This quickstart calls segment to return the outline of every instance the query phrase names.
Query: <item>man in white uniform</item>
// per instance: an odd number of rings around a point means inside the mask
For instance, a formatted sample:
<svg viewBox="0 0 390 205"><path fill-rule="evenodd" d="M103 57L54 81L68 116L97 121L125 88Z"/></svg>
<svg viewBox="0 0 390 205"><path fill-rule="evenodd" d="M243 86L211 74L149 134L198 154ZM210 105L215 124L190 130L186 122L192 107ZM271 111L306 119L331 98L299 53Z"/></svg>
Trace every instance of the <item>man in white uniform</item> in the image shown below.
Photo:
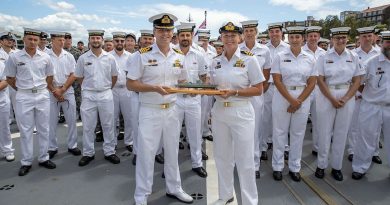
<svg viewBox="0 0 390 205"><path fill-rule="evenodd" d="M243 28L244 42L239 45L241 50L250 52L255 55L258 62L265 78L265 82L268 82L270 76L271 62L271 58L269 49L267 46L260 44L256 42L256 37L258 33L258 29L257 28L258 24L258 20L250 20L241 22ZM263 95L259 96L255 96L251 98L251 103L254 108L255 112L255 125L254 154L255 170L256 178L260 178L260 171L259 173L260 165L260 158L263 160L268 160L267 151L260 151L263 145L263 141L261 133L261 129L263 110Z"/></svg>
<svg viewBox="0 0 390 205"><path fill-rule="evenodd" d="M174 15L165 13L153 16L148 20L153 23L156 43L149 47L143 48L132 57L132 65L128 68L127 81L127 86L129 90L140 92L139 97L140 101L139 120L139 133L137 147L136 186L134 196L136 205L141 204L147 204L148 197L152 192L154 165L153 160L162 140L165 151L164 153L165 159L164 169L166 180L167 196L178 199L179 201L192 204L193 198L182 190L180 174L178 163L178 149L180 126L175 104L176 99L176 95L167 93L168 87L172 87L180 81L186 79L185 73L183 68L184 54L180 51L171 47L171 40L173 35L174 23L177 19Z"/></svg>
<svg viewBox="0 0 390 205"><path fill-rule="evenodd" d="M68 141L67 146L69 152L76 156L81 155L81 151L77 146L77 137L76 114L76 105L73 86L72 85L76 78L73 74L74 74L76 62L73 55L63 49L65 33L57 32L51 32L52 48L47 51L54 67L53 86L54 90L50 95L50 125L49 136L50 140L48 153L50 158L53 158L58 151L57 136L58 115L61 108L62 108L68 127Z"/></svg>
<svg viewBox="0 0 390 205"><path fill-rule="evenodd" d="M53 77L53 67L49 55L37 49L41 32L34 29L25 28L23 41L24 39L25 48L21 51L11 54L6 64L5 72L8 84L17 90L16 99L16 117L20 133L21 149L22 152L21 167L19 171L19 176L23 176L27 174L31 168L33 160L33 130L35 126L37 130L37 136L39 140L39 158L38 156L39 165L49 169L53 169L57 166L49 160L48 150L49 142L49 129L50 97L49 92L54 90L52 85Z"/></svg>
<svg viewBox="0 0 390 205"><path fill-rule="evenodd" d="M114 108L114 102L111 88L114 87L117 80L118 71L117 64L113 56L102 49L104 30L88 30L89 34L89 39L91 50L81 55L77 62L75 76L81 80L82 95L81 114L83 122L83 156L79 162L79 166L84 166L90 163L94 158L95 153L94 146L95 133L94 132L97 122L98 115L100 116L100 120L103 130L103 136L104 140L103 147L105 157L104 158L114 164L120 164L120 159L115 155Z"/></svg>
<svg viewBox="0 0 390 205"><path fill-rule="evenodd" d="M377 139L380 135L381 130L383 130L387 159L390 159L390 153L389 149L390 145L390 88L390 31L384 31L382 34L382 43L381 54L375 56L369 59L366 64L365 86L362 93L362 100L359 115L359 122L360 132L357 136L354 148L354 158L352 162L352 170L353 168L352 178L358 180L362 178L368 170L371 164L371 157L374 153L378 144L378 140Z"/></svg>

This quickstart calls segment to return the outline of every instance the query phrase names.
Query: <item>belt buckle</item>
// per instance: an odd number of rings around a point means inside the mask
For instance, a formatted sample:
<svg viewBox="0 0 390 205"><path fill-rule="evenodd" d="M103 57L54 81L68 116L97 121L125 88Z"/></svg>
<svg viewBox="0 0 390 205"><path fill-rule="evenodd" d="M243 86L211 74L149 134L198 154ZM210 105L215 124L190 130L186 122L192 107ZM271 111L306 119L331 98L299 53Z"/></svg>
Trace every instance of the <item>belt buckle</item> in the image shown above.
<svg viewBox="0 0 390 205"><path fill-rule="evenodd" d="M32 89L32 91L31 89L32 93L37 93L39 91L36 89Z"/></svg>
<svg viewBox="0 0 390 205"><path fill-rule="evenodd" d="M340 89L341 87L341 85L335 85L335 89Z"/></svg>
<svg viewBox="0 0 390 205"><path fill-rule="evenodd" d="M188 94L183 94L182 96L183 98L187 98Z"/></svg>
<svg viewBox="0 0 390 205"><path fill-rule="evenodd" d="M167 109L171 106L170 105L169 103L164 103L166 104L160 104L161 109Z"/></svg>
<svg viewBox="0 0 390 205"><path fill-rule="evenodd" d="M225 107L231 107L231 102L224 102L223 105Z"/></svg>
<svg viewBox="0 0 390 205"><path fill-rule="evenodd" d="M290 86L290 90L297 90L297 86Z"/></svg>

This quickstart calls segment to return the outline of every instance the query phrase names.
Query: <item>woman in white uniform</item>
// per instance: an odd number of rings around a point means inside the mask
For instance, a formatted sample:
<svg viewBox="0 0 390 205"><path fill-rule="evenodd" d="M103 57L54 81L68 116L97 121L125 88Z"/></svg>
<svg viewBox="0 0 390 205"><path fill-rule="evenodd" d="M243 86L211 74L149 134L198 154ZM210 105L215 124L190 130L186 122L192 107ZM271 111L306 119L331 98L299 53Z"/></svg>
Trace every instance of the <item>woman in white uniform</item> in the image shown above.
<svg viewBox="0 0 390 205"><path fill-rule="evenodd" d="M218 175L219 199L215 204L226 204L233 201L233 175L234 165L236 165L238 173L241 191L242 200L240 204L251 205L258 205L258 197L255 176L255 167L253 158L254 154L254 139L255 119L254 110L250 101L251 97L261 95L262 91L262 83L265 79L255 56L249 52L245 51L241 51L238 45L242 28L231 22L227 22L220 28L221 38L224 45L224 52L220 55L214 58L211 65L211 79L213 83L219 85L219 89L225 89L225 94L215 97L216 101L212 109L212 127L214 138L214 154Z"/></svg>
<svg viewBox="0 0 390 205"><path fill-rule="evenodd" d="M272 101L273 131L273 154L272 158L273 176L276 181L283 180L282 171L284 167L284 157L285 145L288 144L288 133L290 133L290 151L288 160L289 174L294 181L300 181L301 177L299 173L301 166L302 147L310 106L310 99L308 98L313 90L316 83L316 77L317 73L314 67L315 61L312 55L301 49L305 29L302 27L291 27L286 29L289 33L288 38L290 49L277 54L271 67L271 73L273 77L276 88Z"/></svg>
<svg viewBox="0 0 390 205"><path fill-rule="evenodd" d="M332 169L331 173L334 179L338 181L342 181L343 177L341 170L347 136L355 104L355 100L354 96L360 85L360 79L364 72L364 68L360 66L360 60L356 53L346 49L346 46L350 29L349 27L341 27L331 29L332 36L332 40L334 47L328 50L326 54L318 58L315 68L319 71L318 84L321 91L316 102L317 122L322 127L318 131L318 142L319 146L318 153L318 162L315 174L316 178L323 178L325 174L324 171L328 165L328 159L330 156L331 165ZM332 150L330 155L330 149Z"/></svg>

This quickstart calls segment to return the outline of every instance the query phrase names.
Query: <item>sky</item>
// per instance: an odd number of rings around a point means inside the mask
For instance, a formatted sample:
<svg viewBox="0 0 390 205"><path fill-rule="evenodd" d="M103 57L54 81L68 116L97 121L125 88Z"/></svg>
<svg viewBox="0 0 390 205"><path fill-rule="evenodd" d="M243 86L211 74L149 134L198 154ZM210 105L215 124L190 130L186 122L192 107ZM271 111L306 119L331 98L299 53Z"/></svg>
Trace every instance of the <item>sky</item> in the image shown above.
<svg viewBox="0 0 390 205"><path fill-rule="evenodd" d="M240 0L236 1L228 0L168 0L162 1L140 0L0 0L0 29L5 30L22 32L24 27L41 29L47 32L54 31L66 31L72 33L74 41L87 40L87 29L104 29L107 37L114 31L134 32L138 37L140 29L152 29L152 24L147 20L153 15L164 12L171 13L178 17L178 22L186 22L190 14L193 22L200 25L204 19L204 11L207 11L207 28L212 30L212 37L218 36L218 30L222 23L231 20L237 22L245 20L259 20L259 31L265 31L268 23L297 20L296 21L306 20L307 16L312 16L316 19L324 18L328 15L339 15L340 11L351 10L360 11L367 8L386 4L390 4L390 0L262 0Z"/></svg>

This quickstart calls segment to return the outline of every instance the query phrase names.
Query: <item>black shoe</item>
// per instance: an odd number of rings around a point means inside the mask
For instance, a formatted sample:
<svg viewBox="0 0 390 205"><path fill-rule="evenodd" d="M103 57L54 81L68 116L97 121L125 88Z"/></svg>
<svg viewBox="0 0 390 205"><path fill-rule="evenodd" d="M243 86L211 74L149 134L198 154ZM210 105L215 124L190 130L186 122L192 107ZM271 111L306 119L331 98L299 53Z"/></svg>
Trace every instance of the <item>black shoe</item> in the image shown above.
<svg viewBox="0 0 390 205"><path fill-rule="evenodd" d="M59 124L64 123L65 123L65 117L61 115L62 116L59 116L58 124L59 122Z"/></svg>
<svg viewBox="0 0 390 205"><path fill-rule="evenodd" d="M349 154L348 157L348 159L351 163L353 160L353 154Z"/></svg>
<svg viewBox="0 0 390 205"><path fill-rule="evenodd" d="M201 153L202 151L202 160L208 160L208 158L209 158L207 154L202 150Z"/></svg>
<svg viewBox="0 0 390 205"><path fill-rule="evenodd" d="M103 132L101 131L99 131L95 133L96 135L95 143L96 142L103 142L104 141L103 136Z"/></svg>
<svg viewBox="0 0 390 205"><path fill-rule="evenodd" d="M114 164L119 164L120 162L120 158L114 154L108 156L106 156L103 158Z"/></svg>
<svg viewBox="0 0 390 205"><path fill-rule="evenodd" d="M379 148L382 149L383 147L382 143L379 141Z"/></svg>
<svg viewBox="0 0 390 205"><path fill-rule="evenodd" d="M377 164L382 164L382 161L380 157L378 156L373 156L372 158L372 162L376 163Z"/></svg>
<svg viewBox="0 0 390 205"><path fill-rule="evenodd" d="M165 178L165 173L163 171L161 176L164 180Z"/></svg>
<svg viewBox="0 0 390 205"><path fill-rule="evenodd" d="M334 179L338 181L343 181L343 175L341 171L342 170L338 170L332 169L331 173Z"/></svg>
<svg viewBox="0 0 390 205"><path fill-rule="evenodd" d="M211 135L207 135L209 136L203 136L202 138L206 140L213 141L213 136Z"/></svg>
<svg viewBox="0 0 390 205"><path fill-rule="evenodd" d="M316 177L321 179L324 178L325 172L323 171L325 170L317 167L316 170L315 175Z"/></svg>
<svg viewBox="0 0 390 205"><path fill-rule="evenodd" d="M48 150L49 158L50 159L52 159L58 152L58 150Z"/></svg>
<svg viewBox="0 0 390 205"><path fill-rule="evenodd" d="M260 172L259 171L255 171L256 180L257 179L261 178L260 177Z"/></svg>
<svg viewBox="0 0 390 205"><path fill-rule="evenodd" d="M206 178L208 175L206 171L203 167L198 167L196 168L192 168L192 169L196 174L197 172L197 175L203 178Z"/></svg>
<svg viewBox="0 0 390 205"><path fill-rule="evenodd" d="M366 173L362 173L354 172L352 174L352 179L358 180L362 179L365 174Z"/></svg>
<svg viewBox="0 0 390 205"><path fill-rule="evenodd" d="M266 161L264 160L268 160L268 156L266 151L262 151L261 154L261 158L259 159Z"/></svg>
<svg viewBox="0 0 390 205"><path fill-rule="evenodd" d="M164 158L162 154L159 154L155 156L155 161L160 164L164 164Z"/></svg>
<svg viewBox="0 0 390 205"><path fill-rule="evenodd" d="M30 165L31 166L27 166L23 165L23 167L22 165L18 173L19 176L23 176L27 175L32 166Z"/></svg>
<svg viewBox="0 0 390 205"><path fill-rule="evenodd" d="M127 145L126 148L129 152L133 152L133 145Z"/></svg>
<svg viewBox="0 0 390 205"><path fill-rule="evenodd" d="M182 149L180 150L184 149L184 144L181 142L179 142L179 149ZM188 144L188 146L189 146L189 145Z"/></svg>
<svg viewBox="0 0 390 205"><path fill-rule="evenodd" d="M56 167L56 166L52 161L48 160L47 160L43 162L38 163L40 164L38 165L46 168L49 169L55 169Z"/></svg>
<svg viewBox="0 0 390 205"><path fill-rule="evenodd" d="M318 156L318 152L314 150L312 150L312 155L317 156Z"/></svg>
<svg viewBox="0 0 390 205"><path fill-rule="evenodd" d="M289 151L284 151L284 160L288 160L289 158Z"/></svg>
<svg viewBox="0 0 390 205"><path fill-rule="evenodd" d="M267 149L270 150L273 148L273 143L267 143L267 147L268 145Z"/></svg>
<svg viewBox="0 0 390 205"><path fill-rule="evenodd" d="M280 171L273 171L273 176L274 180L279 181L281 181L283 178L282 172Z"/></svg>
<svg viewBox="0 0 390 205"><path fill-rule="evenodd" d="M301 176L299 172L294 172L290 171L289 174L292 180L298 182L302 181L301 180Z"/></svg>
<svg viewBox="0 0 390 205"><path fill-rule="evenodd" d="M123 140L124 138L124 133L122 133L120 132L117 137L117 140Z"/></svg>
<svg viewBox="0 0 390 205"><path fill-rule="evenodd" d="M85 166L89 164L93 159L94 161L94 156L84 156L80 159L79 164L79 166Z"/></svg>
<svg viewBox="0 0 390 205"><path fill-rule="evenodd" d="M189 150L190 148L190 144L188 142L187 147Z"/></svg>
<svg viewBox="0 0 390 205"><path fill-rule="evenodd" d="M71 149L69 148L68 147L68 152L74 155L74 156L78 156L81 155L81 150L80 149L76 147L76 148Z"/></svg>

